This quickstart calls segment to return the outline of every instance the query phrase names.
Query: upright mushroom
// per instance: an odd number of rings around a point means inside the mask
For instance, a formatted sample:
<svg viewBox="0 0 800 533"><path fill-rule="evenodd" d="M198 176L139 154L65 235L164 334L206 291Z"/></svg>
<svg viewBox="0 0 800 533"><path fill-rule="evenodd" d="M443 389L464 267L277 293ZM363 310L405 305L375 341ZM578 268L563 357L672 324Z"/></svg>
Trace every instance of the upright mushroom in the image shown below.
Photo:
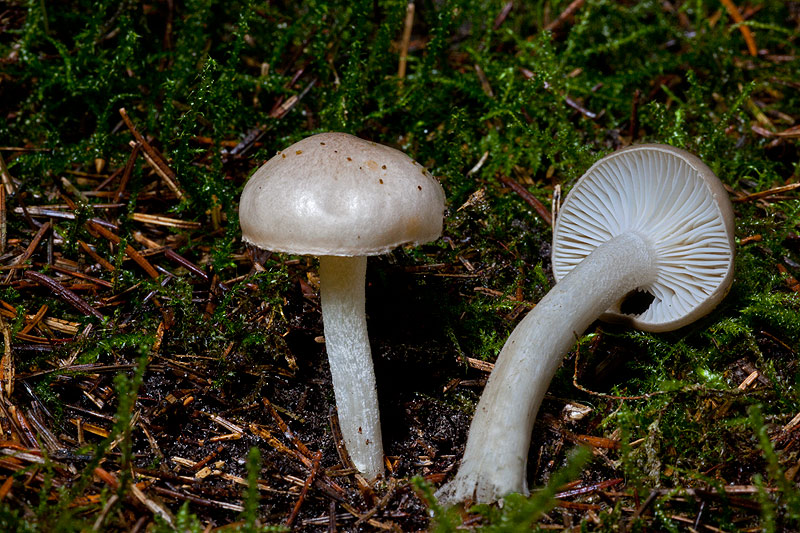
<svg viewBox="0 0 800 533"><path fill-rule="evenodd" d="M320 292L325 339L341 430L346 448L355 467L371 481L383 473L383 455L377 394L365 317L365 277L367 256L386 253L401 244L430 242L441 235L445 197L442 188L427 170L400 151L343 133L332 132L310 136L278 153L255 172L242 191L239 210L243 239L257 247L294 254L320 256Z"/></svg>
<svg viewBox="0 0 800 533"><path fill-rule="evenodd" d="M565 355L582 332L597 318L626 322L645 331L666 331L679 328L709 312L727 293L733 278L734 228L732 208L724 187L710 169L695 156L674 147L653 144L633 146L598 160L574 186L561 210L554 229L552 259L556 285L516 327L502 349L478 405L470 429L464 457L455 478L439 490L438 497L445 502L465 501L490 502L513 492L527 492L526 468L532 430L539 406L551 380ZM646 291L654 299L642 313L627 314L621 310L621 303L634 291Z"/></svg>

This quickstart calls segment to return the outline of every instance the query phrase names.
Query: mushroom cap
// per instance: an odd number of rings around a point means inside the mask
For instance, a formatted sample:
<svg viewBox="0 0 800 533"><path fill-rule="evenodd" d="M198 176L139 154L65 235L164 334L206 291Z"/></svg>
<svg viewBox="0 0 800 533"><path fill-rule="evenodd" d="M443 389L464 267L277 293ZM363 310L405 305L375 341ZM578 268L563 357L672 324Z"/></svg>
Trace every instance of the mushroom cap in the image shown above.
<svg viewBox="0 0 800 533"><path fill-rule="evenodd" d="M667 331L679 328L710 312L728 293L733 277L734 241L734 220L732 207L725 188L711 170L697 157L683 150L666 145L644 144L622 149L599 160L575 184L561 208L554 230L552 254L553 273L558 282L600 244L625 232L637 232L651 243L656 257L656 281L638 289L653 295L653 300L642 313L626 314L620 310L624 297L600 317L604 320L627 323L644 331Z"/></svg>
<svg viewBox="0 0 800 533"><path fill-rule="evenodd" d="M402 244L429 242L439 237L442 230L445 194L436 179L423 167L401 151L344 133L330 132L310 136L279 152L256 171L245 186L240 199L239 216L244 240L261 248L295 254L353 256L382 254Z"/></svg>

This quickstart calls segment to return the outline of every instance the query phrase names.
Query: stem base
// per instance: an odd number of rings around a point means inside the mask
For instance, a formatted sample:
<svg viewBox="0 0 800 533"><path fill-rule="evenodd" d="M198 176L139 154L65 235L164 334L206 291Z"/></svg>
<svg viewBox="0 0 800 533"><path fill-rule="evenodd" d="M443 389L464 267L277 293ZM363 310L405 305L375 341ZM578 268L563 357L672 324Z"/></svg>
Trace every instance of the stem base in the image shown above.
<svg viewBox="0 0 800 533"><path fill-rule="evenodd" d="M540 405L551 380L565 355L585 329L603 312L634 289L645 287L654 280L657 272L655 253L651 244L638 233L628 233L616 237L599 246L558 283L517 326L503 346L477 407L471 426L464 456L456 477L438 491L437 497L447 503L470 500L479 503L487 503L513 492L527 493L527 459L534 422Z"/></svg>

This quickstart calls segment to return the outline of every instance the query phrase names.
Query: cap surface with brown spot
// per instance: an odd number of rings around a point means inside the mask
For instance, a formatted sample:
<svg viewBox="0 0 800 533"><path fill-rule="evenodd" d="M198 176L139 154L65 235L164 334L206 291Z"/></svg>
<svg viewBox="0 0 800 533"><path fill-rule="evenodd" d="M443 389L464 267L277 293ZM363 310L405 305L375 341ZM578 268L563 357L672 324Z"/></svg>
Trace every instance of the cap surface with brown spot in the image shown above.
<svg viewBox="0 0 800 533"><path fill-rule="evenodd" d="M310 136L281 151L253 174L242 192L239 209L240 221L244 240L261 248L297 254L354 256L382 254L401 244L428 242L441 235L444 206L444 193L436 179L403 152L344 133L331 132Z"/></svg>

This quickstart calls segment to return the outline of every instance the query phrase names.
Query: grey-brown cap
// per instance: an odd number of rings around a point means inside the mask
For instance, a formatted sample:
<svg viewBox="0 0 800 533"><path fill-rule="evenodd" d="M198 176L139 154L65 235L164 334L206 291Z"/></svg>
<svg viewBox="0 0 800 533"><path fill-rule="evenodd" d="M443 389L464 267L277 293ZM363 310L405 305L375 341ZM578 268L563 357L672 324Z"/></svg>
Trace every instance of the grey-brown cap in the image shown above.
<svg viewBox="0 0 800 533"><path fill-rule="evenodd" d="M244 240L260 248L297 254L353 256L382 254L402 244L429 242L439 237L442 229L444 206L444 193L436 179L422 166L401 151L344 133L332 132L310 136L279 152L252 175L242 193L238 210Z"/></svg>
<svg viewBox="0 0 800 533"><path fill-rule="evenodd" d="M666 331L680 327L706 314L717 305L728 292L733 278L734 236L734 220L732 206L722 183L699 158L683 150L666 145L644 144L620 150L598 161L575 184L561 210L554 230L552 259L554 276L558 281L600 244L625 232L636 232L650 242L657 255L655 282L639 289L653 295L653 300L645 310L636 314L622 313L619 302L600 318L626 322L640 329L650 331Z"/></svg>

